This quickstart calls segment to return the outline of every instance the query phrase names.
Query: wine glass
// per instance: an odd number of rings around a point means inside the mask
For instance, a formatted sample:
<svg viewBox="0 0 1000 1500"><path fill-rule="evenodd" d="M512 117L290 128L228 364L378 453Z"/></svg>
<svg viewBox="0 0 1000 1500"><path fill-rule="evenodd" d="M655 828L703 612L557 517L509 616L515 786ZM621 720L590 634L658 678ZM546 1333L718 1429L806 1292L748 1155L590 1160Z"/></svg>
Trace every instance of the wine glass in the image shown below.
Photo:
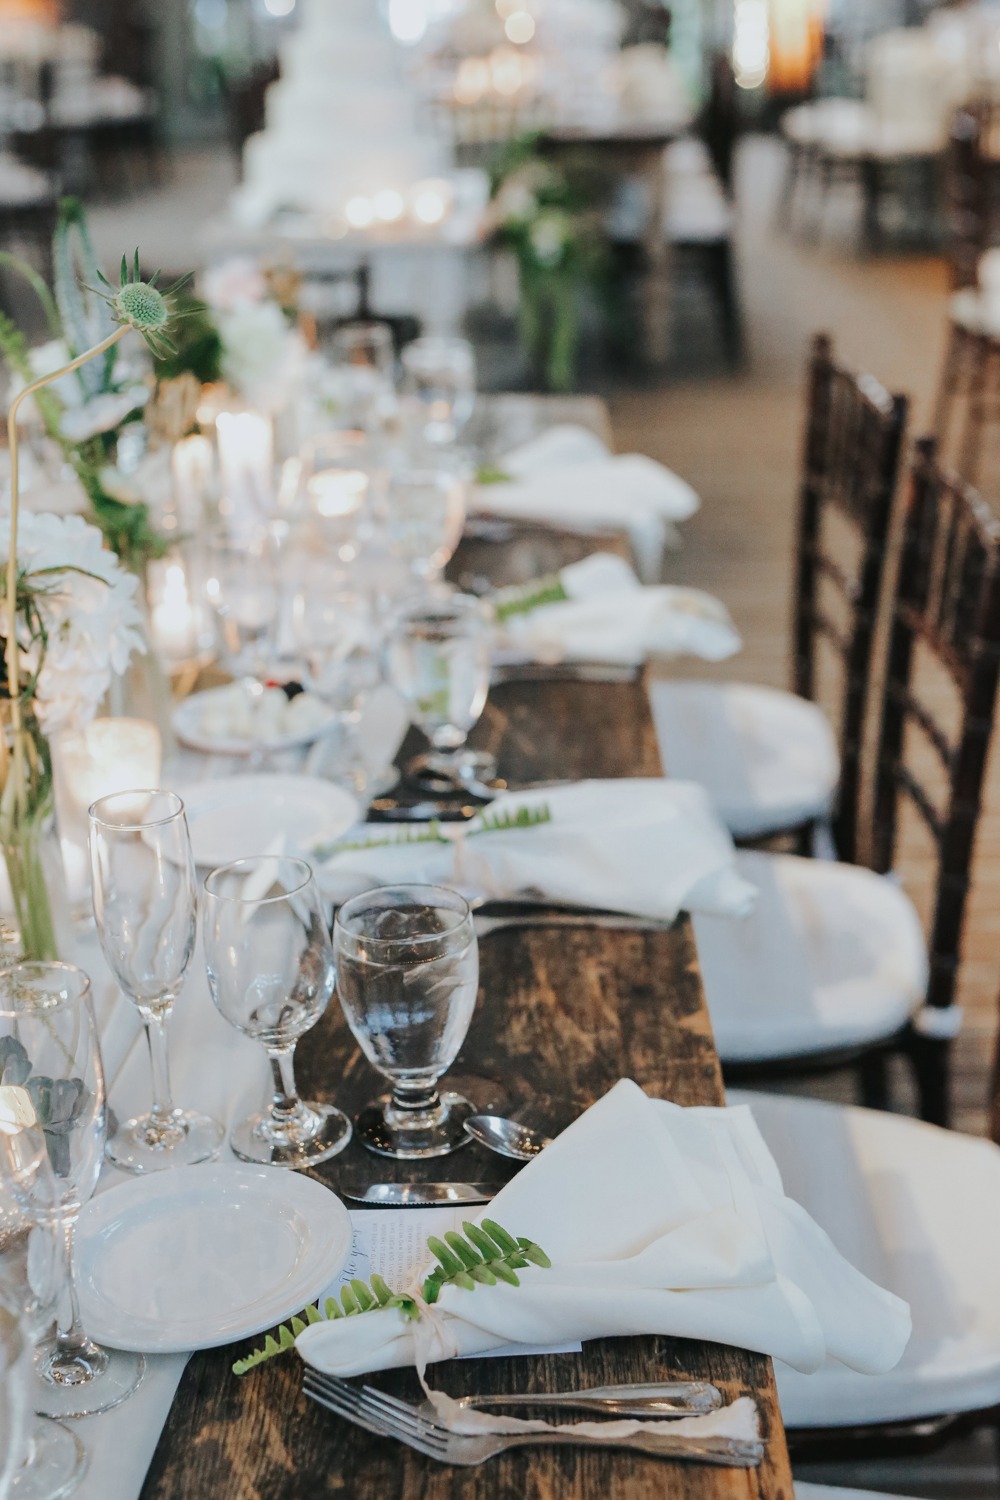
<svg viewBox="0 0 1000 1500"><path fill-rule="evenodd" d="M343 419L348 426L353 425L366 430L377 430L392 413L395 403L395 357L391 330L387 324L374 322L352 322L337 329L330 342L330 355L339 380Z"/></svg>
<svg viewBox="0 0 1000 1500"><path fill-rule="evenodd" d="M433 886L414 885L372 890L356 896L338 909L334 929L338 995L347 1021L368 1062L392 1082L392 1092L369 1103L355 1121L361 1142L380 1155L406 1159L430 1158L447 1154L468 1142L463 1123L475 1107L457 1092L438 1093L438 1080L452 1065L464 1041L476 1002L479 969L477 941L469 904L455 891Z"/></svg>
<svg viewBox="0 0 1000 1500"><path fill-rule="evenodd" d="M67 1265L58 1191L41 1129L37 1125L15 1124L12 1120L36 1120L30 1094L22 1086L0 1086L0 1497L8 1496L15 1500L56 1500L74 1491L87 1466L87 1454L78 1436L53 1418L35 1415L31 1409L38 1388L33 1356L35 1345L50 1335L56 1320L58 1300L67 1283Z"/></svg>
<svg viewBox="0 0 1000 1500"><path fill-rule="evenodd" d="M94 1191L104 1154L107 1126L104 1078L87 975L73 965L54 963L23 963L0 972L0 1046L4 1054L3 1078L25 1089L42 1132L58 1195L68 1268L68 1316L62 1319L54 1337L43 1343L38 1367L43 1387L37 1408L48 1416L81 1416L109 1410L131 1394L142 1379L145 1364L141 1356L103 1349L88 1338L81 1323L73 1271L73 1237L80 1210Z"/></svg>
<svg viewBox="0 0 1000 1500"><path fill-rule="evenodd" d="M475 404L476 372L474 350L467 340L455 337L427 336L412 341L403 351L401 359L403 370L402 390L419 417L427 441L442 444L453 443L470 419Z"/></svg>
<svg viewBox="0 0 1000 1500"><path fill-rule="evenodd" d="M261 856L237 861L212 871L205 880L203 936L209 985L215 1005L230 1025L263 1044L271 1064L274 1088L270 1109L238 1124L231 1133L230 1146L245 1161L298 1168L325 1160L341 1151L351 1138L351 1122L331 1104L301 1101L296 1091L293 1062L297 1040L318 1022L333 995L335 982L332 946L321 900L309 865L302 860L279 856Z"/></svg>
<svg viewBox="0 0 1000 1500"><path fill-rule="evenodd" d="M223 525L210 532L206 541L204 587L205 595L216 616L224 665L234 678L263 679L274 648L274 631L278 613L279 594L273 547L270 537L262 531L249 535L234 534Z"/></svg>
<svg viewBox="0 0 1000 1500"><path fill-rule="evenodd" d="M406 768L410 775L440 779L451 788L467 786L485 773L492 774L492 759L466 749L467 735L482 713L489 689L492 637L491 619L487 605L473 596L442 592L405 604L396 614L387 647L389 678L406 701L412 720L431 741L431 753L418 757Z"/></svg>
<svg viewBox="0 0 1000 1500"><path fill-rule="evenodd" d="M139 1173L209 1160L217 1154L224 1136L223 1126L209 1116L175 1107L171 1095L166 1027L176 998L184 982L195 946L197 903L195 867L183 802L174 793L155 790L120 792L100 799L89 809L93 904L102 950L113 975L144 1021L151 1060L153 1104L149 1113L121 1123L107 1144L107 1158L123 1170Z"/></svg>
<svg viewBox="0 0 1000 1500"><path fill-rule="evenodd" d="M335 582L324 587L307 568L290 608L290 638L306 687L326 702L336 719L338 732L322 736L310 756L310 769L334 780L342 780L360 794L368 790L369 774L358 734L362 716L371 696L382 685L382 664L378 644L378 633L371 601L365 595L338 588ZM377 779L384 783L386 773L380 773Z"/></svg>
<svg viewBox="0 0 1000 1500"><path fill-rule="evenodd" d="M386 508L390 550L420 583L427 584L438 580L460 541L465 520L469 474L467 466L459 455L422 446L420 450L406 454L398 467L389 476Z"/></svg>

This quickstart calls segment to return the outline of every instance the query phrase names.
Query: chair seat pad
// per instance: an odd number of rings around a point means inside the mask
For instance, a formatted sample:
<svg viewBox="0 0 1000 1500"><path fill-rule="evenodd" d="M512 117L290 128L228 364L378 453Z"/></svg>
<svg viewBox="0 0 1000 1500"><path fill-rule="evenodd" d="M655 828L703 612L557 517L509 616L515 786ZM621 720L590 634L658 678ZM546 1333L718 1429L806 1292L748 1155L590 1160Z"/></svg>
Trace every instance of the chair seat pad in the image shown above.
<svg viewBox="0 0 1000 1500"><path fill-rule="evenodd" d="M664 234L671 243L707 242L725 240L732 236L734 225L733 211L718 180L713 176L679 176L668 181L666 207L664 215Z"/></svg>
<svg viewBox="0 0 1000 1500"><path fill-rule="evenodd" d="M651 684L650 701L663 763L669 776L699 782L707 789L717 813L736 838L754 838L829 815L839 776L839 757L834 737L825 716L813 703L781 690L751 684L659 681Z"/></svg>
<svg viewBox="0 0 1000 1500"><path fill-rule="evenodd" d="M795 1500L893 1500L884 1492L875 1492L853 1489L833 1488L799 1481L795 1484L794 1491ZM898 1500L906 1500L906 1497L898 1497Z"/></svg>
<svg viewBox="0 0 1000 1500"><path fill-rule="evenodd" d="M718 1050L724 1063L757 1062L823 1053L866 1045L895 1035L922 1003L927 987L927 956L920 920L909 899L894 881L853 865L742 850L737 856L738 871L759 890L756 910L743 920L696 915L693 919L706 993Z"/></svg>
<svg viewBox="0 0 1000 1500"><path fill-rule="evenodd" d="M50 181L44 173L18 160L8 153L0 152L0 207L31 207L51 201L54 195Z"/></svg>
<svg viewBox="0 0 1000 1500"><path fill-rule="evenodd" d="M793 1097L731 1092L728 1100L749 1104L781 1172L786 1192L804 1206L854 1265L910 1303L915 1329L898 1368L882 1376L861 1375L832 1362L813 1375L802 1375L780 1364L775 1365L784 1422L791 1428L863 1425L979 1410L1000 1402L1000 1171L1000 1149L989 1142L890 1114Z"/></svg>

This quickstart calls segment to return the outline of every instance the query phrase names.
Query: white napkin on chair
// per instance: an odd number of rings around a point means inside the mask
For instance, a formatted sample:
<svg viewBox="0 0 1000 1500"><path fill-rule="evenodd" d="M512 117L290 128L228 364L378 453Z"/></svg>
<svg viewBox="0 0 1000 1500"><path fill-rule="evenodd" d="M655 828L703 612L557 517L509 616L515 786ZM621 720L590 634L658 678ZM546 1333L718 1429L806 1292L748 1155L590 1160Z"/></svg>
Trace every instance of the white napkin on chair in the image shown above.
<svg viewBox="0 0 1000 1500"><path fill-rule="evenodd" d="M534 898L564 904L601 908L670 921L683 909L744 916L753 906L754 888L736 873L732 840L716 819L702 787L660 778L601 779L498 796L485 815L488 821L515 815L519 809L547 807L552 820L529 826L482 832L483 814L465 825L441 825L440 841L416 842L409 830L399 833L372 825L348 834L350 842L386 840L368 848L331 848L328 858L312 860L323 892L338 903L365 889L392 883L441 883L496 899Z"/></svg>
<svg viewBox="0 0 1000 1500"><path fill-rule="evenodd" d="M613 455L587 430L562 424L503 458L498 466L511 480L473 487L469 509L514 520L533 521L584 534L623 530L629 534L642 577L650 582L659 578L664 546L674 537L673 523L687 519L699 509L700 499L690 485L663 465L641 454Z"/></svg>
<svg viewBox="0 0 1000 1500"><path fill-rule="evenodd" d="M723 603L699 590L662 585L643 586L625 559L613 554L598 552L559 571L558 578L568 599L507 615L499 627L495 658L501 662L529 660L548 663L578 661L639 665L654 656L690 654L712 662L726 659L741 649L742 641Z"/></svg>
<svg viewBox="0 0 1000 1500"><path fill-rule="evenodd" d="M720 1342L770 1354L803 1371L813 1371L830 1357L864 1373L881 1374L897 1363L910 1335L909 1308L854 1269L801 1207L785 1196L777 1169L747 1109L683 1108L649 1097L624 1079L520 1172L480 1215L538 1243L553 1262L549 1269L532 1266L518 1272L521 1286L444 1287L434 1315L410 1323L394 1308L309 1326L296 1340L304 1361L325 1372L343 1376L468 1354L512 1343L552 1345L574 1339L655 1333Z"/></svg>

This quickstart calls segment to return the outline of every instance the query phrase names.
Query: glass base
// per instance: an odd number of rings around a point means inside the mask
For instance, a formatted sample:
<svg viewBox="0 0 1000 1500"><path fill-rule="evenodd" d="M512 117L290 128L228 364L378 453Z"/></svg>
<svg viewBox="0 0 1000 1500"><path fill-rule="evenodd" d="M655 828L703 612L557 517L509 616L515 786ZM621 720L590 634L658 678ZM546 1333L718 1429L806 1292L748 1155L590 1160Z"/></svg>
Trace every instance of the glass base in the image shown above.
<svg viewBox="0 0 1000 1500"><path fill-rule="evenodd" d="M41 1417L36 1419L31 1434L28 1460L13 1475L8 1493L13 1500L61 1500L75 1490L86 1472L88 1460L86 1451L78 1436L60 1422Z"/></svg>
<svg viewBox="0 0 1000 1500"><path fill-rule="evenodd" d="M398 1159L425 1159L443 1156L470 1144L471 1138L465 1133L464 1122L475 1110L475 1106L462 1095L452 1092L440 1094L438 1107L426 1110L407 1110L398 1108L390 1095L384 1095L365 1106L356 1119L358 1138L366 1148L377 1154Z"/></svg>
<svg viewBox="0 0 1000 1500"><path fill-rule="evenodd" d="M180 1166L193 1165L213 1159L220 1150L225 1134L223 1126L212 1118L198 1113L174 1109L166 1126L151 1115L130 1119L119 1126L106 1144L106 1157L114 1165L122 1170L138 1174L152 1172Z"/></svg>
<svg viewBox="0 0 1000 1500"><path fill-rule="evenodd" d="M142 1381L145 1371L145 1360L142 1355L107 1349L88 1341L77 1356L61 1355L55 1340L50 1340L40 1346L36 1358L35 1410L39 1415L57 1418L80 1418L113 1409L133 1393Z"/></svg>
<svg viewBox="0 0 1000 1500"><path fill-rule="evenodd" d="M489 785L497 776L497 757L485 751L477 751L466 747L452 754L431 750L412 758L405 767L407 777L420 788L429 792L445 793L468 790L485 797L496 795L499 789Z"/></svg>
<svg viewBox="0 0 1000 1500"><path fill-rule="evenodd" d="M236 1156L247 1162L287 1167L294 1169L316 1164L336 1155L346 1147L352 1136L351 1122L341 1111L330 1105L314 1102L300 1101L302 1109L311 1117L304 1130L276 1132L270 1113L251 1117L235 1127L230 1134L230 1147Z"/></svg>

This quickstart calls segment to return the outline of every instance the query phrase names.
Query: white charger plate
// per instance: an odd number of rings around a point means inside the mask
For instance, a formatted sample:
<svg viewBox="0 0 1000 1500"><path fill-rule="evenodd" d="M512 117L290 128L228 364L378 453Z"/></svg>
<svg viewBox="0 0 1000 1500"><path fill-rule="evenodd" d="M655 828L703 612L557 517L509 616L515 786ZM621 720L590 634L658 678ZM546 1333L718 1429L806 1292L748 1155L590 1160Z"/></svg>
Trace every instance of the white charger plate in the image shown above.
<svg viewBox="0 0 1000 1500"><path fill-rule="evenodd" d="M229 736L217 737L206 734L202 726L205 709L216 695L230 693L228 686L208 689L185 698L176 706L171 717L171 723L177 738L189 747L203 753L243 756L272 753L308 746L332 731L337 723L336 715L331 714L329 719L314 729L271 739L255 739Z"/></svg>
<svg viewBox="0 0 1000 1500"><path fill-rule="evenodd" d="M318 1298L343 1270L352 1245L352 1222L340 1198L315 1180L281 1168L219 1163L176 1169L126 1181L91 1200L80 1214L75 1239L75 1261L83 1324L92 1338L113 1348L148 1353L175 1353L220 1346L267 1331Z"/></svg>
<svg viewBox="0 0 1000 1500"><path fill-rule="evenodd" d="M357 800L344 789L317 777L274 774L247 774L196 782L174 788L185 805L196 865L213 867L282 847L290 855L307 850L313 843L333 841L362 818Z"/></svg>

